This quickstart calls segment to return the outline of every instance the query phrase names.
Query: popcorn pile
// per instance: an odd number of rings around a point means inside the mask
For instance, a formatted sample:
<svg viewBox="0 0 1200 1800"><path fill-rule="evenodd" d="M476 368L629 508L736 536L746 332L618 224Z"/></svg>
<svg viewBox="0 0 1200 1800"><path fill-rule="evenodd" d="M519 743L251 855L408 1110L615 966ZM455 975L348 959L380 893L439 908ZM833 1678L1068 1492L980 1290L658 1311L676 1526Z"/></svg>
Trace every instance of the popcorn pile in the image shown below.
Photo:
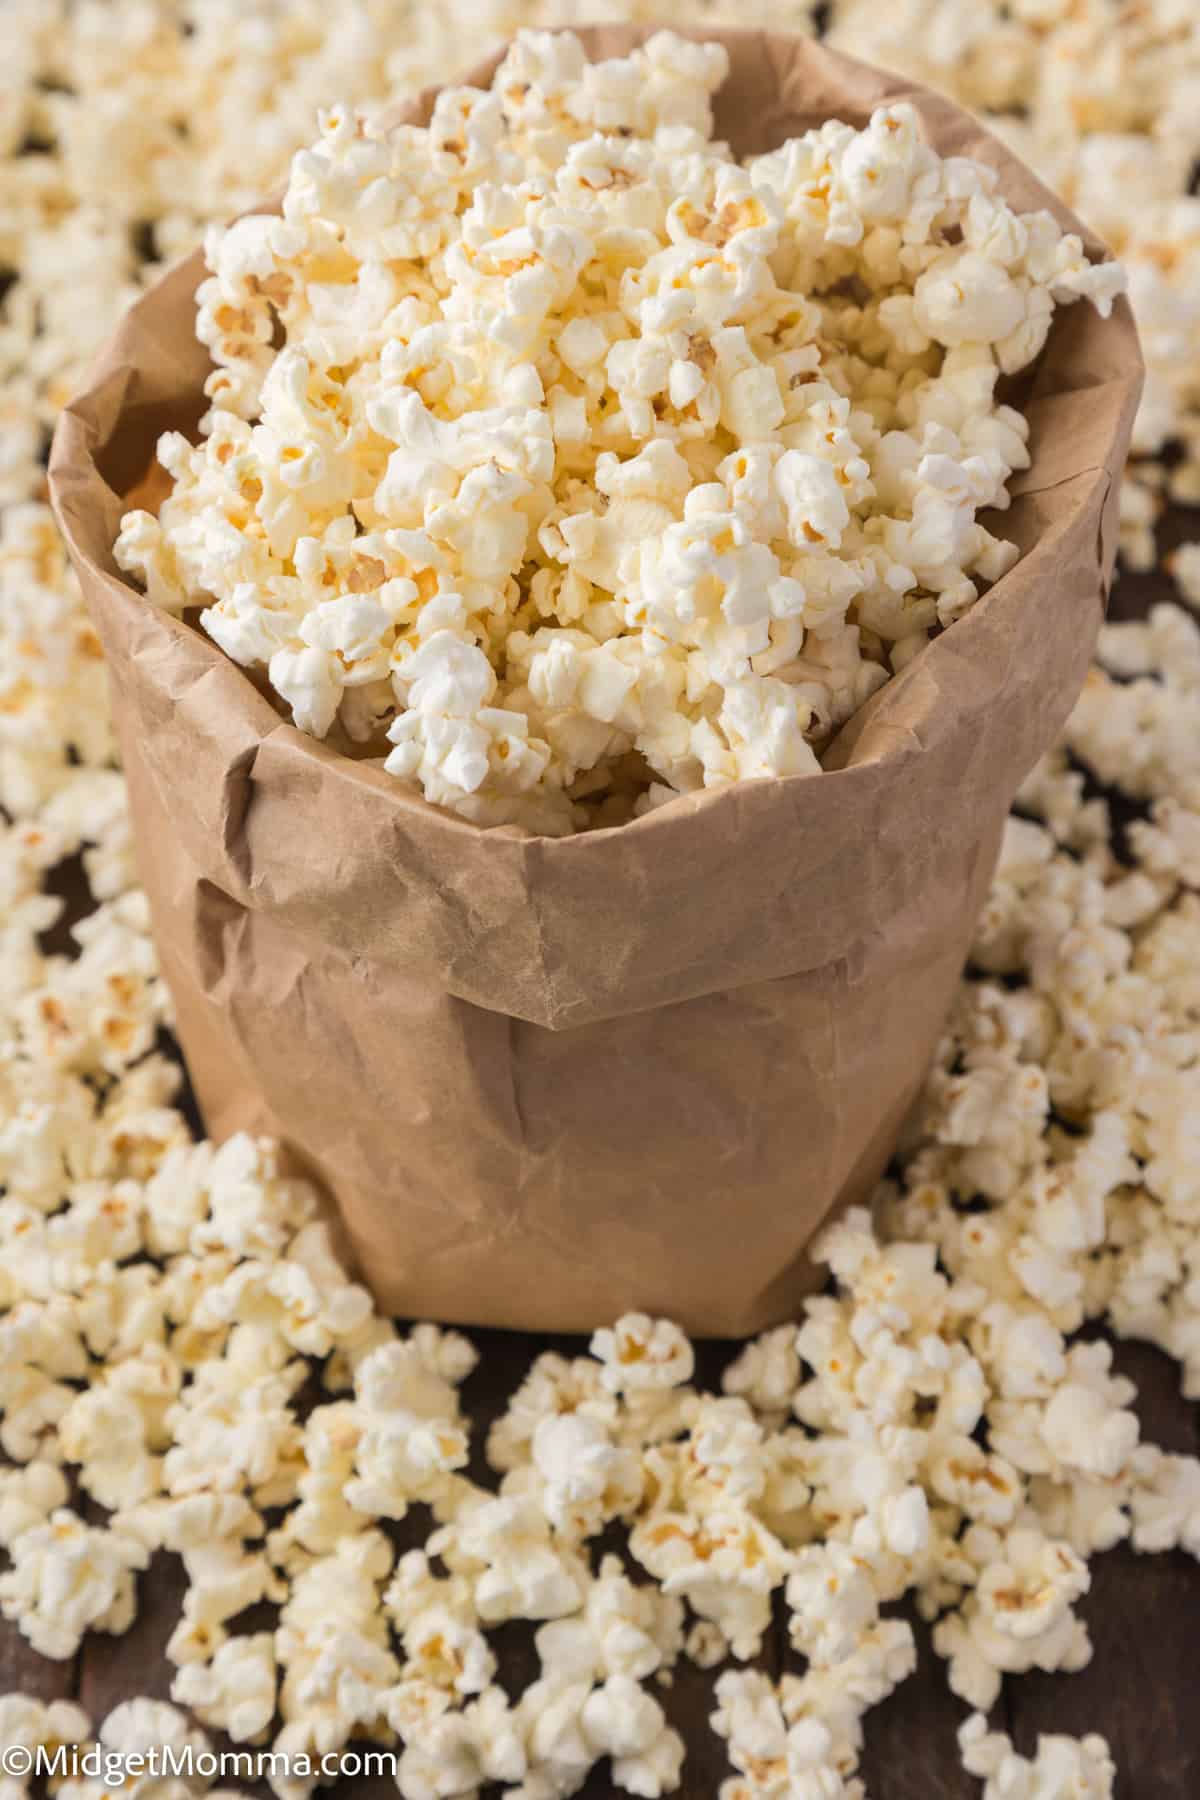
<svg viewBox="0 0 1200 1800"><path fill-rule="evenodd" d="M1155 560L1154 523L1167 497L1188 505L1200 502L1200 199L1193 178L1200 155L1200 16L1192 0L1140 0L1126 6L1103 0L904 0L883 9L871 0L835 0L829 38L836 47L928 82L979 113L1115 249L1126 270L1147 364L1147 383L1134 434L1134 458L1122 497L1125 556L1132 566L1151 568ZM1169 466L1156 460L1171 450Z"/></svg>
<svg viewBox="0 0 1200 1800"><path fill-rule="evenodd" d="M114 553L157 605L198 619L231 659L262 674L297 727L359 755L386 756L386 769L470 820L554 834L620 821L680 794L753 776L818 773L818 752L845 720L1016 561L1017 549L978 523L1028 461L1026 420L996 397L997 380L1027 367L1043 347L1055 308L1086 296L1106 315L1124 279L1115 263L1094 264L1048 212L1014 215L989 168L926 146L911 105L880 108L861 132L834 121L742 166L712 137L711 96L729 71L725 50L660 32L627 57L591 65L573 34L519 33L488 91L443 89L428 127L385 126L343 104L323 112L319 142L294 157L281 217L256 215L208 232L196 330L214 358L201 444L167 433L158 454L175 485L159 514L127 514Z"/></svg>
<svg viewBox="0 0 1200 1800"><path fill-rule="evenodd" d="M367 1737L396 1747L407 1800L465 1800L490 1782L517 1800L563 1800L607 1757L613 1788L653 1797L687 1782L684 1748L669 1722L671 1676L685 1660L714 1671L712 1723L732 1767L720 1800L858 1800L865 1715L913 1670L914 1634L889 1603L911 1594L967 1708L959 1753L986 1800L1111 1796L1115 1772L1102 1738L1045 1737L1025 1756L984 1721L1007 1674L1081 1668L1092 1652L1078 1609L1095 1555L1116 1544L1200 1556L1200 1462L1140 1441L1131 1388L1085 1323L1157 1344L1179 1363L1184 1394L1200 1400L1200 1186L1195 1094L1200 955L1200 626L1174 605L1103 633L1097 665L1062 740L1024 787L957 1004L892 1182L823 1238L831 1284L799 1321L745 1345L714 1394L696 1384L692 1347L669 1322L627 1316L577 1357L540 1356L485 1443L491 1479L469 1475L471 1345L457 1333L390 1325L341 1269L312 1191L282 1176L269 1143L194 1144L179 1104L179 1073L159 1038L170 1013L131 864L124 785L114 761L97 647L39 493L38 437L58 390L134 277L131 241L148 220L158 243L265 191L306 131L314 91L382 94L389 53L415 82L446 71L420 59L440 27L385 8L345 6L327 43L316 5L25 5L9 0L3 133L55 139L4 164L15 280L0 327L6 418L0 546L0 1410L0 1610L42 1655L69 1659L85 1635L133 1629L141 1574L156 1551L179 1559L188 1592L170 1647L175 1705L131 1698L97 1726L103 1745L127 1750L226 1731L236 1742L325 1751ZM1102 57L1079 65L1093 98L1063 122L1063 159L1088 127L1194 131L1184 33L1169 41L1179 86L1122 84ZM76 1705L0 1695L0 1743L86 1742L93 1724ZM509 1695L497 1636L512 1619L536 1628L537 1679ZM1040 2L1008 26L1050 50L1092 9ZM778 1605L795 1653L778 1679L745 1664L766 1641ZM1001 78L999 23L943 79ZM58 870L77 858L96 905L83 919L65 913ZM989 11L941 0L938 17L967 31ZM1124 795L1137 816L1119 831L1096 780ZM1185 597L1199 594L1194 545L1173 561ZM99 274L81 317L77 270L85 245ZM1122 11L1122 34L1171 10L1161 1ZM163 111L178 75L187 137ZM99 1783L62 1787L60 1800L103 1800ZM278 1621L246 1630L245 1609L265 1601ZM104 156L129 179L89 186ZM234 142L245 161L213 181Z"/></svg>

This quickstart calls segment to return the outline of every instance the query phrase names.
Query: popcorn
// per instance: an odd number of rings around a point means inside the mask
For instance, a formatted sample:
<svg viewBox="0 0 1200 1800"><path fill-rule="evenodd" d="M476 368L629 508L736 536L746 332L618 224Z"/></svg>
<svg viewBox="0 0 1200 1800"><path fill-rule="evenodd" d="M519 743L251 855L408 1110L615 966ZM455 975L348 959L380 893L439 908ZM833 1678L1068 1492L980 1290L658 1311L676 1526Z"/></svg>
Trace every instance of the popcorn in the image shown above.
<svg viewBox="0 0 1200 1800"><path fill-rule="evenodd" d="M412 1618L404 1629L403 1640L406 1659L403 1671L404 1681L445 1689L460 1697L486 1692L496 1672L496 1660L481 1631L435 1603Z"/></svg>
<svg viewBox="0 0 1200 1800"><path fill-rule="evenodd" d="M1001 1457L986 1452L971 1438L940 1433L931 1447L928 1466L929 1481L935 1496L956 1507L969 1518L997 1528L1011 1523L1021 1506L1024 1496L1024 1486L1016 1470Z"/></svg>
<svg viewBox="0 0 1200 1800"><path fill-rule="evenodd" d="M60 1468L54 1463L36 1460L21 1467L0 1471L0 1545L9 1550L25 1531L44 1524L54 1512L66 1507L69 1496L68 1484Z"/></svg>
<svg viewBox="0 0 1200 1800"><path fill-rule="evenodd" d="M852 1654L858 1641L878 1619L878 1603L870 1577L861 1560L839 1544L817 1547L811 1545L797 1554L787 1585L787 1601L791 1616L789 1628L793 1644L817 1667L839 1664Z"/></svg>
<svg viewBox="0 0 1200 1800"><path fill-rule="evenodd" d="M714 1623L728 1639L735 1655L745 1659L756 1654L770 1618L770 1594L783 1582L790 1560L783 1546L748 1512L725 1508L697 1518L685 1513L664 1512L638 1524L630 1535L630 1551L637 1560L660 1584L666 1594L684 1596L699 1616Z"/></svg>
<svg viewBox="0 0 1200 1800"><path fill-rule="evenodd" d="M190 1726L183 1713L166 1702L137 1696L121 1703L109 1713L99 1729L98 1740L104 1750L130 1757L169 1747L179 1760L186 1751L196 1758L210 1750L209 1742L204 1733ZM201 1793L210 1786L211 1780L198 1770L195 1775L178 1777L135 1773L121 1782L119 1790L129 1800L169 1800L173 1796Z"/></svg>
<svg viewBox="0 0 1200 1800"><path fill-rule="evenodd" d="M443 1340L432 1327L420 1327L408 1340L386 1343L371 1352L358 1368L355 1385L361 1424L354 1448L358 1476L345 1484L345 1498L350 1507L374 1517L404 1518L412 1501L431 1501L446 1490L452 1472L466 1464L467 1448L455 1386L472 1368L475 1354L452 1333Z"/></svg>
<svg viewBox="0 0 1200 1800"><path fill-rule="evenodd" d="M230 1535L183 1550L181 1556L189 1581L189 1590L185 1603L184 1618L194 1632L211 1634L215 1643L221 1642L221 1628L239 1613L265 1599L279 1599L281 1591L262 1553L248 1554L236 1536Z"/></svg>
<svg viewBox="0 0 1200 1800"><path fill-rule="evenodd" d="M1110 1480L1121 1472L1137 1443L1138 1425L1133 1413L1108 1409L1101 1393L1091 1387L1068 1381L1059 1388L1047 1407L1041 1433L1058 1463Z"/></svg>
<svg viewBox="0 0 1200 1800"><path fill-rule="evenodd" d="M448 1793L465 1795L477 1791L482 1784L495 1781L520 1782L527 1771L526 1755L519 1726L502 1691L494 1686L463 1712L440 1713L430 1720L421 1737L408 1744L399 1763L398 1778L402 1791L418 1800L439 1800Z"/></svg>
<svg viewBox="0 0 1200 1800"><path fill-rule="evenodd" d="M289 1473L300 1435L288 1403L305 1375L301 1363L293 1363L276 1373L254 1375L237 1365L236 1359L225 1358L202 1364L197 1378L167 1415L173 1441L163 1461L163 1481L168 1494L185 1495L210 1489L229 1490L248 1484L262 1504L271 1504L279 1488L279 1499L291 1498Z"/></svg>
<svg viewBox="0 0 1200 1800"><path fill-rule="evenodd" d="M1133 1547L1144 1552L1179 1547L1194 1555L1200 1554L1200 1459L1167 1455L1151 1446L1145 1446L1136 1459L1137 1472L1130 1502Z"/></svg>
<svg viewBox="0 0 1200 1800"><path fill-rule="evenodd" d="M711 1669L723 1662L730 1655L730 1647L724 1635L717 1626L710 1621L700 1620L687 1635L684 1642L684 1652L690 1662L703 1669Z"/></svg>
<svg viewBox="0 0 1200 1800"><path fill-rule="evenodd" d="M1002 1674L1031 1668L1072 1670L1084 1667L1091 1658L1091 1646L1085 1626L1071 1611L1072 1602L1087 1590L1091 1581L1085 1564L1066 1544L1046 1539L1036 1527L1019 1526L1002 1539L980 1525L970 1529L963 1546L979 1570L976 1588L958 1612L950 1613L934 1628L934 1647L949 1663L948 1679L954 1692L980 1710L990 1710L999 1694Z"/></svg>
<svg viewBox="0 0 1200 1800"><path fill-rule="evenodd" d="M168 433L158 454L175 485L157 515L126 515L113 554L157 607L201 610L200 622L230 657L264 677L301 731L370 747L392 775L473 822L557 835L630 817L678 794L742 779L819 773L819 750L872 693L1009 569L1018 552L976 522L981 508L1006 506L1009 475L1028 464L1024 419L995 398L997 376L1027 367L1041 349L1055 308L1086 296L1105 314L1124 280L1114 264L1093 265L1047 213L1016 217L983 165L934 155L906 104L880 108L861 132L833 121L742 167L711 136L711 96L728 72L725 50L659 32L626 56L591 65L572 36L519 31L486 93L443 89L429 127L384 127L344 104L322 112L319 141L294 156L281 219L253 216L208 232L196 330L215 360L201 445ZM631 756L649 773L629 796Z"/></svg>
<svg viewBox="0 0 1200 1800"><path fill-rule="evenodd" d="M618 1417L619 1401L603 1383L600 1365L586 1356L568 1360L554 1352L545 1352L535 1360L524 1380L511 1397L507 1409L495 1422L488 1435L487 1452L490 1465L503 1473L530 1462L534 1435L541 1420L585 1411L603 1423L614 1423Z"/></svg>
<svg viewBox="0 0 1200 1800"><path fill-rule="evenodd" d="M801 1717L793 1722L766 1674L728 1672L720 1677L715 1688L719 1706L710 1719L713 1729L728 1743L730 1760L746 1781L729 1781L722 1785L720 1800L737 1800L744 1794L794 1793L815 1800L864 1800L865 1791L861 1781L846 1781L836 1759L836 1747L831 1732L817 1720Z"/></svg>
<svg viewBox="0 0 1200 1800"><path fill-rule="evenodd" d="M1194 309L1197 208L1187 194L1197 135L1180 97L1194 92L1198 61L1194 32L1178 29L1170 0L1116 21L1090 6L1072 14L1012 13L994 4L967 10L950 0L909 0L882 25L867 0L838 0L830 34L835 45L927 81L982 115L1089 223L1117 248L1129 272L1130 291L1147 355L1149 377L1135 430L1135 452L1154 457L1170 439L1186 444L1182 473L1173 470L1171 481L1182 500L1194 485L1195 400ZM1151 521L1140 509L1152 498L1148 487L1126 481L1124 537L1142 567L1154 562ZM1155 465L1143 461L1134 467L1138 476Z"/></svg>
<svg viewBox="0 0 1200 1800"><path fill-rule="evenodd" d="M108 1387L95 1386L77 1396L58 1424L64 1458L81 1466L80 1482L89 1494L112 1512L136 1505L160 1490L162 1473L161 1459L148 1454L146 1443L146 1422L135 1400Z"/></svg>
<svg viewBox="0 0 1200 1800"><path fill-rule="evenodd" d="M223 1282L209 1288L193 1315L193 1323L202 1329L216 1328L233 1319L275 1332L287 1348L318 1355L328 1354L336 1340L353 1336L369 1319L371 1308L367 1290L346 1281L325 1221L309 1221L294 1235L285 1256L270 1265L247 1259Z"/></svg>
<svg viewBox="0 0 1200 1800"><path fill-rule="evenodd" d="M1094 1734L1080 1740L1058 1735L1039 1735L1036 1754L1032 1762L1016 1754L1010 1739L1003 1732L989 1733L982 1713L974 1713L959 1730L959 1742L964 1765L969 1773L984 1780L983 1800L1035 1800L1052 1800L1065 1794L1078 1795L1080 1800L1105 1800L1112 1795L1116 1771L1104 1739Z"/></svg>
<svg viewBox="0 0 1200 1800"><path fill-rule="evenodd" d="M309 1564L296 1575L281 1613L274 1647L283 1675L279 1691L279 1711L285 1723L274 1748L327 1754L344 1746L354 1734L377 1734L388 1711L388 1697L401 1673L398 1661L388 1648L386 1627L380 1610L379 1586L390 1570L393 1551L381 1534L372 1530L340 1542L334 1552Z"/></svg>
<svg viewBox="0 0 1200 1800"><path fill-rule="evenodd" d="M799 1384L800 1367L795 1328L787 1324L751 1340L724 1372L721 1386L725 1393L746 1398L757 1414L781 1421L789 1409L792 1396Z"/></svg>
<svg viewBox="0 0 1200 1800"><path fill-rule="evenodd" d="M10 1547L13 1568L0 1576L0 1608L40 1654L62 1661L74 1655L87 1629L118 1635L128 1630L136 1614L134 1574L148 1565L149 1557L142 1545L129 1536L87 1525L67 1507L56 1508L46 1520L21 1533Z"/></svg>
<svg viewBox="0 0 1200 1800"><path fill-rule="evenodd" d="M577 1413L543 1419L535 1431L532 1446L532 1468L541 1482L540 1501L549 1523L562 1535L594 1536L610 1518L632 1511L641 1495L642 1479L634 1452L614 1446L600 1422L584 1414Z"/></svg>
<svg viewBox="0 0 1200 1800"><path fill-rule="evenodd" d="M628 1792L654 1797L674 1791L678 1787L685 1747L678 1733L668 1727L660 1705L628 1676L613 1675L589 1694L581 1709L580 1720L583 1733L593 1755L611 1757L613 1781Z"/></svg>
<svg viewBox="0 0 1200 1800"><path fill-rule="evenodd" d="M512 1498L494 1498L479 1492L460 1510L454 1521L430 1538L430 1547L453 1571L467 1575L473 1585L474 1603L481 1621L494 1624L513 1617L549 1621L575 1612L582 1602L587 1578L579 1560L552 1541L549 1526L540 1510L529 1501Z"/></svg>
<svg viewBox="0 0 1200 1800"><path fill-rule="evenodd" d="M828 1758L843 1777L856 1766L863 1744L862 1718L870 1708L881 1703L916 1669L917 1655L912 1631L905 1620L884 1619L866 1632L851 1655L838 1664L810 1669L799 1681L789 1680L782 1684L782 1698L787 1717L795 1723L805 1722L805 1734L797 1733L813 1760Z"/></svg>
<svg viewBox="0 0 1200 1800"><path fill-rule="evenodd" d="M1181 545L1167 558L1167 566L1184 601L1190 606L1200 609L1200 542L1189 542Z"/></svg>
<svg viewBox="0 0 1200 1800"><path fill-rule="evenodd" d="M682 1640L683 1606L679 1600L646 1586L635 1586L624 1574L618 1557L603 1557L596 1577L588 1586L581 1613L540 1626L535 1641L544 1670L555 1680L593 1681L621 1675L637 1682L674 1666ZM711 1649L713 1627L706 1627L704 1641Z"/></svg>
<svg viewBox="0 0 1200 1800"><path fill-rule="evenodd" d="M694 1368L694 1356L690 1343L677 1327L665 1320L652 1321L646 1314L624 1315L611 1330L606 1328L596 1332L591 1341L591 1352L603 1363L601 1378L605 1387L617 1393L672 1388L689 1382Z"/></svg>
<svg viewBox="0 0 1200 1800"><path fill-rule="evenodd" d="M0 1739L6 1748L17 1748L36 1753L39 1747L52 1759L59 1746L86 1746L91 1737L91 1722L81 1707L67 1700L44 1701L18 1693L0 1695ZM10 1775L4 1777L2 1784L8 1800L17 1800L17 1796L28 1789L28 1784Z"/></svg>
<svg viewBox="0 0 1200 1800"><path fill-rule="evenodd" d="M276 1707L276 1668L272 1633L261 1633L231 1638L219 1645L211 1662L190 1662L181 1667L172 1684L172 1699L189 1708L204 1725L225 1731L235 1743L266 1741Z"/></svg>

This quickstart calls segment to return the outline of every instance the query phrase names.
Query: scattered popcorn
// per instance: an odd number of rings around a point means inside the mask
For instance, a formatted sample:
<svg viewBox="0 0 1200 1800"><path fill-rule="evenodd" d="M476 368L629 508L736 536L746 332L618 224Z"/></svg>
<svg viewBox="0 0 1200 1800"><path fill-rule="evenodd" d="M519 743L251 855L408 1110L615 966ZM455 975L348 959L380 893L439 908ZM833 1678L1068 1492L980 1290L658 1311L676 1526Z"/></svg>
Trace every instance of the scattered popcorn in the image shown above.
<svg viewBox="0 0 1200 1800"><path fill-rule="evenodd" d="M723 1390L728 1394L745 1397L758 1415L781 1423L787 1415L793 1393L799 1384L800 1366L795 1327L787 1324L750 1341L726 1370L722 1380Z"/></svg>
<svg viewBox="0 0 1200 1800"><path fill-rule="evenodd" d="M597 1576L589 1585L581 1613L541 1626L535 1639L545 1671L574 1680L602 1680L619 1675L638 1680L671 1669L679 1653L682 1637L683 1608L680 1601L651 1586L635 1585L624 1575L619 1558L608 1556L601 1561ZM704 1641L712 1648L716 1628L697 1624L693 1631L710 1633Z"/></svg>
<svg viewBox="0 0 1200 1800"><path fill-rule="evenodd" d="M375 1517L403 1518L413 1501L433 1501L454 1472L467 1461L467 1436L460 1415L456 1384L466 1377L474 1363L474 1353L457 1334L440 1335L433 1327L423 1326L405 1341L393 1341L374 1350L358 1367L355 1384L361 1430L355 1450L358 1477L345 1485L345 1498L351 1507Z"/></svg>
<svg viewBox="0 0 1200 1800"><path fill-rule="evenodd" d="M979 114L1116 250L1128 272L1129 289L1147 362L1147 381L1134 435L1134 463L1122 497L1122 542L1136 568L1153 566L1153 521L1161 505L1162 467L1155 461L1169 444L1182 452L1166 479L1172 498L1193 505L1200 496L1200 203L1191 188L1200 142L1196 97L1200 89L1200 34L1193 11L1176 0L1150 0L1129 9L1091 3L1010 5L1004 0L905 0L882 15L872 0L835 0L829 38L836 47L928 82Z"/></svg>
<svg viewBox="0 0 1200 1800"><path fill-rule="evenodd" d="M548 1621L574 1613L582 1604L586 1590L586 1569L573 1552L560 1549L543 1514L530 1501L492 1497L482 1490L469 1494L454 1520L430 1538L430 1547L453 1571L467 1576L472 1586L475 1608L482 1622L495 1624L514 1617Z"/></svg>
<svg viewBox="0 0 1200 1800"><path fill-rule="evenodd" d="M64 1700L47 1702L18 1693L0 1694L0 1743L7 1749L19 1749L36 1754L40 1747L51 1758L60 1747L85 1746L92 1740L91 1721L80 1706ZM5 1793L5 1800L18 1800L18 1796L28 1792L30 1784L7 1772L0 1780L0 1792Z"/></svg>
<svg viewBox="0 0 1200 1800"><path fill-rule="evenodd" d="M135 1573L148 1565L149 1557L142 1544L116 1530L89 1526L66 1506L53 1511L47 1520L23 1532L11 1546L12 1568L0 1576L0 1613L14 1621L33 1647L44 1656L63 1660L74 1655L89 1628L118 1636L129 1628L136 1614Z"/></svg>
<svg viewBox="0 0 1200 1800"><path fill-rule="evenodd" d="M953 1691L980 1710L989 1710L999 1696L1002 1675L1034 1668L1076 1670L1087 1665L1092 1653L1086 1629L1071 1610L1071 1604L1091 1586L1087 1567L1067 1544L1047 1539L1037 1527L1015 1529L1005 1538L984 1527L975 1525L967 1534L962 1549L978 1569L975 1587L958 1611L947 1614L934 1629L934 1646L949 1662L948 1678Z"/></svg>
<svg viewBox="0 0 1200 1800"><path fill-rule="evenodd" d="M710 1719L714 1730L727 1742L730 1761L745 1779L724 1782L719 1800L741 1800L744 1795L794 1794L813 1800L866 1800L862 1781L845 1779L837 1757L834 1737L825 1725L804 1715L794 1716L767 1676L756 1673L728 1672L720 1677L715 1688L719 1707ZM787 1678L790 1698L795 1693L795 1678Z"/></svg>
<svg viewBox="0 0 1200 1800"><path fill-rule="evenodd" d="M210 1663L188 1662L181 1667L172 1684L172 1699L189 1708L204 1725L225 1731L235 1743L261 1743L267 1738L276 1709L276 1668L272 1633L232 1637L221 1643Z"/></svg>
<svg viewBox="0 0 1200 1800"><path fill-rule="evenodd" d="M688 1383L695 1368L692 1347L677 1326L666 1320L653 1321L645 1314L628 1314L610 1330L606 1328L594 1333L591 1345L592 1352L602 1363L601 1379L606 1387L617 1393L673 1388Z"/></svg>
<svg viewBox="0 0 1200 1800"><path fill-rule="evenodd" d="M984 1716L978 1712L965 1722L958 1735L966 1771L986 1781L981 1800L1074 1800L1110 1800L1116 1772L1104 1738L1093 1734L1081 1740L1059 1735L1039 1736L1035 1758L1031 1762L1015 1753L1010 1739L1003 1733L988 1733Z"/></svg>
<svg viewBox="0 0 1200 1800"><path fill-rule="evenodd" d="M1130 1497L1133 1545L1140 1551L1155 1552L1178 1548L1200 1557L1200 1461L1194 1458L1168 1455L1151 1446L1145 1446L1140 1455L1137 1483Z"/></svg>
<svg viewBox="0 0 1200 1800"><path fill-rule="evenodd" d="M391 773L471 820L555 834L617 821L680 793L751 777L818 773L818 751L879 686L1013 564L1018 552L977 522L980 509L1007 505L1007 480L1029 464L1026 420L996 397L997 380L1029 366L1043 346L1055 307L1087 296L1106 315L1124 280L1116 263L1092 264L1047 212L1014 215L986 166L932 152L909 105L881 107L861 132L834 120L743 166L711 138L711 97L729 70L726 51L659 32L627 56L590 67L574 36L519 32L487 92L444 88L427 127L383 125L343 103L323 111L319 141L294 157L281 217L254 216L208 233L196 331L215 361L202 443L167 433L158 456L174 483L158 514L128 512L113 552L155 605L199 620L231 659L265 676L302 732L375 751Z"/></svg>
<svg viewBox="0 0 1200 1800"><path fill-rule="evenodd" d="M22 1467L0 1471L0 1543L8 1550L23 1533L46 1522L53 1513L66 1507L69 1497L68 1483L60 1468L53 1462L33 1461Z"/></svg>

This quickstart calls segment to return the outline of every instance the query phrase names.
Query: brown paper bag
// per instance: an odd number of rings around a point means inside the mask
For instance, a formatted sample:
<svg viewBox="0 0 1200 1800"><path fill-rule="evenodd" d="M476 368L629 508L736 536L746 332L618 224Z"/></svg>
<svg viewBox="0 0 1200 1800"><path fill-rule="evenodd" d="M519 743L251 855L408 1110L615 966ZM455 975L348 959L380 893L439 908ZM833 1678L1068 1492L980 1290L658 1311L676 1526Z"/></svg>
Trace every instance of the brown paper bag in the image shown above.
<svg viewBox="0 0 1200 1800"><path fill-rule="evenodd" d="M628 826L557 841L477 827L430 806L372 763L351 762L291 727L204 634L154 610L116 571L110 549L122 511L145 489L160 431L196 425L207 358L192 334L199 254L171 271L130 313L58 427L50 474L55 507L106 650L145 883L191 1075L214 1138L241 1128L278 1135L333 1196L365 1277L389 1312L551 1331L589 1329L632 1307L671 1315L696 1334L741 1335L786 1318L812 1280L804 1246L833 1208L869 1194L916 1093L954 991L1015 787L1061 726L1084 676L1115 554L1117 486L1142 377L1134 325L1123 302L1105 323L1083 302L1060 314L1028 392L1034 459L1002 527L1026 552L1017 567L862 710L832 745L823 777L768 780L685 797ZM765 150L833 115L859 125L885 98L910 97L934 146L991 162L1017 208L1049 206L1070 229L1082 228L996 140L950 102L803 40L752 32L721 32L733 69L716 102L716 131L740 154ZM593 58L627 52L647 31L609 26L582 33ZM428 93L402 115L428 118ZM495 57L469 78L486 85Z"/></svg>

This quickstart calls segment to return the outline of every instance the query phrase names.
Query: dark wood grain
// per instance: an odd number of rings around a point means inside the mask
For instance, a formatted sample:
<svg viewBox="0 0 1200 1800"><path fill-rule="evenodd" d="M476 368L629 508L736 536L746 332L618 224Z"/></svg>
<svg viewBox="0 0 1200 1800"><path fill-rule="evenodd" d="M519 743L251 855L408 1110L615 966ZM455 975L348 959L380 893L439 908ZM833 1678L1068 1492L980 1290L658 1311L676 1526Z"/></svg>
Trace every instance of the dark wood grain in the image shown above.
<svg viewBox="0 0 1200 1800"><path fill-rule="evenodd" d="M175 1670L165 1656L166 1645L181 1612L187 1582L181 1561L162 1552L153 1558L150 1567L139 1579L139 1612L134 1628L120 1639L89 1633L79 1657L78 1699L95 1722L101 1721L113 1707L134 1695L167 1700Z"/></svg>
<svg viewBox="0 0 1200 1800"><path fill-rule="evenodd" d="M919 1663L913 1676L899 1687L888 1700L868 1714L865 1724L866 1743L860 1771L871 1800L978 1800L979 1785L964 1769L957 1754L956 1733L970 1711L948 1690L942 1661L933 1652L929 1627L923 1624L911 1608L901 1609L915 1629ZM1001 1705L992 1721L1000 1728L1007 1724Z"/></svg>
<svg viewBox="0 0 1200 1800"><path fill-rule="evenodd" d="M12 1625L3 1620L0 1624L0 1695L18 1693L47 1702L76 1697L79 1675L76 1661L54 1662L35 1653Z"/></svg>
<svg viewBox="0 0 1200 1800"><path fill-rule="evenodd" d="M1200 1707L1195 1696L1200 1653L1200 1566L1184 1556L1141 1557L1124 1547L1094 1561L1092 1590L1083 1606L1096 1648L1090 1668L1070 1677L1031 1675L1008 1681L993 1720L1011 1730L1020 1749L1029 1754L1039 1733L1100 1731L1108 1738L1119 1767L1120 1800L1200 1800ZM77 1697L96 1720L130 1695L168 1697L173 1671L164 1654L185 1590L182 1570L173 1558L161 1556L140 1580L141 1607L135 1628L119 1640L92 1634L75 1660L56 1664L34 1653L11 1625L0 1623L0 1690L45 1698ZM919 1664L915 1675L868 1717L862 1771L871 1800L976 1800L980 1788L959 1763L955 1734L967 1710L950 1694L925 1627L917 1625ZM583 1341L480 1331L480 1365L464 1388L464 1402L475 1427L474 1476L489 1479L482 1452L487 1430L537 1354L550 1348L579 1355ZM713 1800L728 1771L722 1744L709 1727L714 1675L685 1665L658 1697L689 1746L682 1800ZM1137 1382L1144 1437L1178 1453L1200 1450L1198 1413L1180 1398L1175 1365L1147 1346L1120 1345L1117 1365ZM1168 575L1158 572L1121 578L1109 606L1112 619L1142 617L1152 604L1175 596ZM516 1694L537 1673L531 1630L516 1625L496 1634L503 1684ZM80 914L81 880L77 863L53 879L68 909L46 948L68 950L67 925ZM1160 548L1200 536L1200 514L1174 508L1161 521ZM731 1347L705 1344L699 1348L698 1379L715 1388ZM338 1800L382 1800L396 1791L388 1779L341 1783ZM761 1665L776 1674L788 1661L782 1629L766 1645ZM583 1789L585 1800L606 1800L615 1792L605 1764Z"/></svg>

